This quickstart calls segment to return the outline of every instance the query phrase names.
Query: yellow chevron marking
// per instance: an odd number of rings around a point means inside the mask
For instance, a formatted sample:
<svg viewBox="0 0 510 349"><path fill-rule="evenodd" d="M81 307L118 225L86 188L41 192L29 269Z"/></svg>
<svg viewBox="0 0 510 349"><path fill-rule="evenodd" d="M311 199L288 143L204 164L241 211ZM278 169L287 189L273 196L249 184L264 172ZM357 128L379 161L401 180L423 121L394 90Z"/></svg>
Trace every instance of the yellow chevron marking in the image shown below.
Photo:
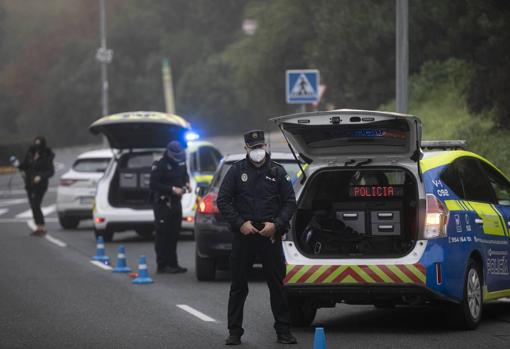
<svg viewBox="0 0 510 349"><path fill-rule="evenodd" d="M338 283L344 284L348 284L346 283L352 284L356 284L360 283L351 276L352 275L347 275L346 277L339 281L341 282Z"/></svg>
<svg viewBox="0 0 510 349"><path fill-rule="evenodd" d="M323 282L324 283L330 283L340 274L345 270L347 269L347 266L339 266L336 270L327 277Z"/></svg>
<svg viewBox="0 0 510 349"><path fill-rule="evenodd" d="M425 283L426 281L426 275L419 270L415 265L406 265L407 269L411 272L418 278L419 278L422 283Z"/></svg>
<svg viewBox="0 0 510 349"><path fill-rule="evenodd" d="M405 283L412 283L414 282L397 267L394 265L388 265L387 267L395 274L399 277L399 279L403 281Z"/></svg>
<svg viewBox="0 0 510 349"><path fill-rule="evenodd" d="M326 265L323 265L318 269L306 280L305 279L305 283L312 283L320 277L330 266Z"/></svg>
<svg viewBox="0 0 510 349"><path fill-rule="evenodd" d="M310 265L305 265L290 279L288 283L296 283L302 275L308 271L312 266Z"/></svg>
<svg viewBox="0 0 510 349"><path fill-rule="evenodd" d="M286 274L288 274L297 266L295 265L287 264L286 267Z"/></svg>
<svg viewBox="0 0 510 349"><path fill-rule="evenodd" d="M464 210L460 204L457 200L445 200L444 202L449 211L460 211Z"/></svg>
<svg viewBox="0 0 510 349"><path fill-rule="evenodd" d="M376 281L362 269L358 266L357 265L353 265L351 268L354 272L358 274L365 282L370 283L376 283Z"/></svg>
<svg viewBox="0 0 510 349"><path fill-rule="evenodd" d="M386 283L393 283L395 282L378 267L379 266L373 265L368 265L369 268L375 273Z"/></svg>

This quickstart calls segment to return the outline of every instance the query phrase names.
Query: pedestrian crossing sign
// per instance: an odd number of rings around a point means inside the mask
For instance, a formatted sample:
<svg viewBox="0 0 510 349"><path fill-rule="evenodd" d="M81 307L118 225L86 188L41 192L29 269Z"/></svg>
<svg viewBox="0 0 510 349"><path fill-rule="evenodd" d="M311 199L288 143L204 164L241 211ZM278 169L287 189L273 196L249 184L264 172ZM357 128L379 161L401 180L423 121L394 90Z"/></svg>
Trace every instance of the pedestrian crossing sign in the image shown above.
<svg viewBox="0 0 510 349"><path fill-rule="evenodd" d="M288 104L311 104L316 103L320 100L319 85L319 71L314 69L308 69L304 70L286 70L286 99Z"/></svg>

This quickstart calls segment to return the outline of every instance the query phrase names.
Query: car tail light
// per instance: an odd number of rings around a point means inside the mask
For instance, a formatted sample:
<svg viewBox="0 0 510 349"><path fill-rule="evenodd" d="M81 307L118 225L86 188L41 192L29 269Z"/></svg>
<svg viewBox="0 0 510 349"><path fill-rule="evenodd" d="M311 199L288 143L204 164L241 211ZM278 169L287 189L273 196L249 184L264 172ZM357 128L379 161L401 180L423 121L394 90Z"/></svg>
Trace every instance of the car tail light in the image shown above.
<svg viewBox="0 0 510 349"><path fill-rule="evenodd" d="M183 216L182 219L183 221L191 223L194 221L194 217L190 216Z"/></svg>
<svg viewBox="0 0 510 349"><path fill-rule="evenodd" d="M215 203L217 196L215 193L209 193L200 200L198 207L198 213L205 214L218 214L219 210Z"/></svg>
<svg viewBox="0 0 510 349"><path fill-rule="evenodd" d="M67 187L72 185L77 182L79 181L75 179L60 179L59 185L62 186Z"/></svg>
<svg viewBox="0 0 510 349"><path fill-rule="evenodd" d="M105 218L100 217L96 217L95 219L95 223L97 224L101 224L101 223L105 222Z"/></svg>
<svg viewBox="0 0 510 349"><path fill-rule="evenodd" d="M447 235L446 227L448 219L448 209L432 194L426 194L426 216L424 234L424 239L432 239L446 237Z"/></svg>

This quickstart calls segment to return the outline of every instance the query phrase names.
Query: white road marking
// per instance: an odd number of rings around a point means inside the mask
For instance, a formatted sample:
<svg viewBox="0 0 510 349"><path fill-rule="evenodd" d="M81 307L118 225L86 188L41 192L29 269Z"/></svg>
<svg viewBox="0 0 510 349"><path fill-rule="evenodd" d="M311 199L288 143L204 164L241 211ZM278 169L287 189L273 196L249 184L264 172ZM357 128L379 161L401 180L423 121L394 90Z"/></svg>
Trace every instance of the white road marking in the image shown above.
<svg viewBox="0 0 510 349"><path fill-rule="evenodd" d="M1 208L0 211L0 215L2 215L8 212L10 210L7 208Z"/></svg>
<svg viewBox="0 0 510 349"><path fill-rule="evenodd" d="M0 207L11 206L28 202L28 199L24 198L19 198L17 199L12 199L4 200L0 201Z"/></svg>
<svg viewBox="0 0 510 349"><path fill-rule="evenodd" d="M60 247L66 247L67 245L66 243L56 238L55 238L48 234L46 234L45 237L47 240L56 245Z"/></svg>
<svg viewBox="0 0 510 349"><path fill-rule="evenodd" d="M26 194L26 190L22 189L13 189L11 190L6 190L0 191L0 196L9 195L17 195ZM57 191L57 187L52 187L48 189L48 192L55 192Z"/></svg>
<svg viewBox="0 0 510 349"><path fill-rule="evenodd" d="M176 306L183 310L206 322L216 322L216 320L197 310L187 305L183 304L179 304Z"/></svg>
<svg viewBox="0 0 510 349"><path fill-rule="evenodd" d="M46 216L50 214L56 210L56 206L54 203L53 205L47 206L42 208L42 212L44 216ZM16 214L16 218L33 218L32 216L32 212L31 210L27 210L23 212L17 215Z"/></svg>
<svg viewBox="0 0 510 349"><path fill-rule="evenodd" d="M0 218L0 224L5 223L25 223L29 220L22 218ZM45 218L45 222L50 223L50 222L53 223L58 222L58 218Z"/></svg>
<svg viewBox="0 0 510 349"><path fill-rule="evenodd" d="M112 267L103 263L99 261L97 261L91 260L90 263L102 269L107 270L112 270Z"/></svg>
<svg viewBox="0 0 510 349"><path fill-rule="evenodd" d="M67 245L66 243L56 238L55 238L48 234L46 234L45 236L45 240L46 239L52 243L60 247L66 247ZM33 220L29 220L28 222L27 220L27 224L32 231L35 231L37 227L36 226L35 222Z"/></svg>

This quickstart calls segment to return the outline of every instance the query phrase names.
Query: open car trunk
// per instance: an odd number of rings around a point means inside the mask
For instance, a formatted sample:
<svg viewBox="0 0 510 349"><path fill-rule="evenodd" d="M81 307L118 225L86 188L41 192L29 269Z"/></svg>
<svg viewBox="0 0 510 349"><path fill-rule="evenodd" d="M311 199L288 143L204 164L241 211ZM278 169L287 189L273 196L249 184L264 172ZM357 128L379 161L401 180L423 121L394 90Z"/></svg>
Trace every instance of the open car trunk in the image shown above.
<svg viewBox="0 0 510 349"><path fill-rule="evenodd" d="M118 164L109 189L109 202L114 207L126 207L136 209L151 209L150 192L149 186L150 180L151 167L154 161L162 157L162 152L152 151L144 152L131 152L123 154L118 160Z"/></svg>
<svg viewBox="0 0 510 349"><path fill-rule="evenodd" d="M328 168L314 173L305 186L298 204L298 211L294 219L295 243L303 254L311 258L386 258L406 255L413 248L418 236L418 190L415 178L409 171L397 167L375 168L343 168Z"/></svg>

